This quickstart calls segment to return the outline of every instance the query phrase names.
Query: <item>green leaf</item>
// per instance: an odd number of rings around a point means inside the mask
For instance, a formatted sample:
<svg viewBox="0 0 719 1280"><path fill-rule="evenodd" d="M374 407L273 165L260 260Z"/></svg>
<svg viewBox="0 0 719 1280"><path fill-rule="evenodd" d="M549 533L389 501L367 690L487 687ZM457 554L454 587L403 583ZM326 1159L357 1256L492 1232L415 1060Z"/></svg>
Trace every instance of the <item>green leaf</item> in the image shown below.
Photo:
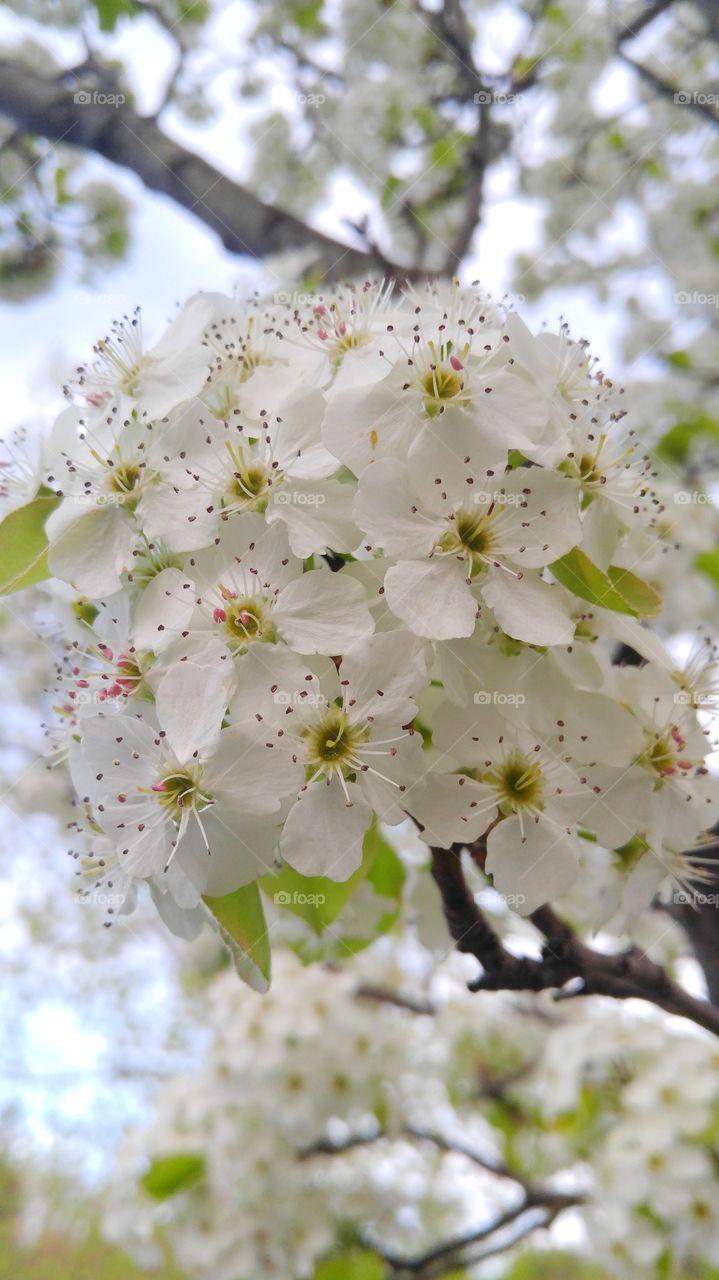
<svg viewBox="0 0 719 1280"><path fill-rule="evenodd" d="M367 877L378 895L385 898L396 900L400 898L406 875L404 867L393 846L388 842L377 828L371 828L365 837L364 848L371 858L371 863Z"/></svg>
<svg viewBox="0 0 719 1280"><path fill-rule="evenodd" d="M527 1253L519 1257L505 1275L505 1280L608 1280L608 1273L577 1255L568 1253L551 1251L539 1253Z"/></svg>
<svg viewBox="0 0 719 1280"><path fill-rule="evenodd" d="M118 19L122 16L134 14L134 7L130 0L93 0L98 16L100 28L103 32L114 32Z"/></svg>
<svg viewBox="0 0 719 1280"><path fill-rule="evenodd" d="M55 196L57 205L61 206L70 202L72 198L69 194L66 187L67 170L62 167L58 167L55 171Z"/></svg>
<svg viewBox="0 0 719 1280"><path fill-rule="evenodd" d="M616 612L635 614L634 610L614 587L608 576L579 548L575 548L550 566L551 572L560 583L576 595L591 603Z"/></svg>
<svg viewBox="0 0 719 1280"><path fill-rule="evenodd" d="M337 882L325 877L305 877L286 864L275 874L264 876L260 881L262 889L277 905L304 920L319 940L337 921L343 910L364 885L369 901L362 903L362 912L367 905L367 917L374 915L371 934L365 937L351 931L351 926L342 927L341 922L331 930L331 942L338 944L343 954L359 952L375 938L392 927L398 917L405 870L394 848L374 824L365 834L361 865L346 882ZM306 964L317 958L321 951L308 944L298 943L295 949ZM372 913L373 902L380 913Z"/></svg>
<svg viewBox="0 0 719 1280"><path fill-rule="evenodd" d="M704 437L711 440L719 440L719 420L704 413L695 413L690 412L686 418L682 418L664 434L658 443L656 451L666 461L683 463L687 457L692 443L695 437ZM685 411L686 407L682 406L679 411Z"/></svg>
<svg viewBox="0 0 719 1280"><path fill-rule="evenodd" d="M271 974L271 945L258 884L254 882L230 894L220 897L204 897L204 901L219 925L221 935L231 951L239 976L256 991L264 993L269 989Z"/></svg>
<svg viewBox="0 0 719 1280"><path fill-rule="evenodd" d="M634 616L653 616L661 607L661 600L651 586L620 566L610 566L605 574L581 549L576 548L550 566L551 572L560 583L580 598L600 607Z"/></svg>
<svg viewBox="0 0 719 1280"><path fill-rule="evenodd" d="M429 162L432 167L447 168L452 167L460 161L463 137L457 133L452 136L439 138L432 144L429 154Z"/></svg>
<svg viewBox="0 0 719 1280"><path fill-rule="evenodd" d="M47 539L44 526L48 516L58 506L61 499L54 495L37 497L24 506L10 513L0 524L0 595L7 594L42 581L50 575L47 560Z"/></svg>
<svg viewBox="0 0 719 1280"><path fill-rule="evenodd" d="M651 585L628 570L620 566L610 565L607 570L607 576L611 583L637 614L642 617L652 617L661 612L662 602L660 595Z"/></svg>
<svg viewBox="0 0 719 1280"><path fill-rule="evenodd" d="M291 16L298 28L303 32L315 34L321 34L323 27L322 18L323 0L295 0L291 7Z"/></svg>
<svg viewBox="0 0 719 1280"><path fill-rule="evenodd" d="M162 1201L199 1183L204 1176L206 1165L205 1158L200 1154L185 1152L180 1152L167 1156L155 1157L146 1173L140 1178L140 1184L147 1193L155 1199Z"/></svg>
<svg viewBox="0 0 719 1280"><path fill-rule="evenodd" d="M719 548L700 552L695 559L695 567L713 581L715 585L719 587Z"/></svg>
<svg viewBox="0 0 719 1280"><path fill-rule="evenodd" d="M315 1271L314 1280L385 1280L387 1273L385 1265L381 1257L373 1251L355 1251L331 1256L319 1263Z"/></svg>
<svg viewBox="0 0 719 1280"><path fill-rule="evenodd" d="M690 354L684 350L677 350L668 354L666 358L668 363L675 368L687 370L692 368L692 362Z"/></svg>
<svg viewBox="0 0 719 1280"><path fill-rule="evenodd" d="M262 877L260 883L263 890L276 905L305 920L319 937L335 919L366 877L367 867L363 856L363 862L347 881L337 882L321 876L305 877L285 863L277 873Z"/></svg>

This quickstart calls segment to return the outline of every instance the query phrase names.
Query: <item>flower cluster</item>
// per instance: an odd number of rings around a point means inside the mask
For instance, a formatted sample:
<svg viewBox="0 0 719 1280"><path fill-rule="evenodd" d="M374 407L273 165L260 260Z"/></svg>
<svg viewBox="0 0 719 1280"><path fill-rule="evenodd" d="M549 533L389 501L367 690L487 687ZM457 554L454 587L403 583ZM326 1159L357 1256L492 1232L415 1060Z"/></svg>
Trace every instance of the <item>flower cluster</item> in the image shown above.
<svg viewBox="0 0 719 1280"><path fill-rule="evenodd" d="M47 522L50 571L63 582L62 605L70 640L58 701L82 813L80 852L92 875L129 905L137 881L147 881L169 927L190 934L203 914L202 897L223 898L284 861L300 873L345 881L358 868L369 827L413 819L428 845L486 840L488 873L526 911L571 888L588 838L612 851L636 884L636 905L643 906L666 876L686 874L685 852L713 819L717 797L703 764L707 746L697 712L715 669L711 651L682 673L638 619L658 610L657 594L638 571L662 544L655 525L662 508L623 421L621 394L566 332L537 334L475 287L440 285L396 297L390 287L370 284L274 305L200 294L185 305L157 347L145 348L138 315L119 324L75 379L47 447L45 485L62 498ZM647 659L642 668L612 666L612 652L621 640Z"/></svg>
<svg viewBox="0 0 719 1280"><path fill-rule="evenodd" d="M286 951L276 955L282 980L260 1004L227 973L213 980L207 1003L212 1036L198 1071L170 1080L159 1093L153 1120L127 1134L109 1190L103 1229L148 1265L170 1253L199 1280L242 1280L257 1276L312 1276L317 1259L357 1246L408 1259L485 1229L521 1204L522 1187L568 1195L563 1221L582 1250L618 1280L647 1280L671 1262L678 1274L715 1257L719 1235L719 1186L712 1149L716 1142L719 1095L716 1046L708 1036L676 1032L656 1010L637 1021L619 1004L526 1005L501 995L483 994L481 1019L465 984L467 960L454 953L439 965L408 934L379 942L342 969L304 968ZM691 1079L688 1093L676 1083Z"/></svg>

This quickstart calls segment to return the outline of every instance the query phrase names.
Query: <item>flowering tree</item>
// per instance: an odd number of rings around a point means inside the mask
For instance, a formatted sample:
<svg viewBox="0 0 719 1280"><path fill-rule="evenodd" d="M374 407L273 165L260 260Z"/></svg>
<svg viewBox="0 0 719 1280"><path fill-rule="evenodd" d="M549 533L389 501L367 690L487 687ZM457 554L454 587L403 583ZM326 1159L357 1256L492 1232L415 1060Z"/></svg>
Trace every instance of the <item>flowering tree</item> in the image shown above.
<svg viewBox="0 0 719 1280"><path fill-rule="evenodd" d="M98 1L96 15L70 6L52 17L79 50L17 42L2 60L8 231L1 275L8 295L45 287L61 254L80 249L92 265L125 251L128 210L107 185L86 182L79 151L106 158L197 215L230 250L263 260L255 297L197 293L148 341L138 311L119 320L65 387L69 405L37 448L11 447L0 536L4 593L40 591L67 643L57 674L53 741L74 782L73 852L85 890L106 908L108 925L148 891L167 929L189 942L209 924L229 947L241 978L263 993L270 984L273 939L308 961L341 961L409 920L473 957L472 989L643 999L716 1035L719 1025L715 895L711 891L719 790L708 764L718 668L710 633L716 609L716 296L705 287L717 252L716 216L704 183L716 170L716 23L710 6L687 4L605 5L321 4L252 5L229 11ZM390 1272L433 1276L483 1260L494 1232L536 1209L548 1223L580 1196L540 1181L548 1167L506 1162L520 1195L454 1251L438 1239L461 1207L427 1209L437 1228L421 1253L389 1227L369 1241ZM623 346L626 391L566 323L537 331L524 307L578 285L610 303ZM178 120L206 118L229 48L247 139L243 182L176 141ZM534 244L507 267L515 292L498 301L470 278L503 183L535 218ZM115 42L139 22L174 51L158 101L137 106L132 59L117 63ZM689 1256L660 1191L643 1193L616 1236L624 1242L648 1219L645 1262ZM700 960L710 999L690 991L647 924L657 919ZM357 206L344 238L314 225L342 175ZM266 1139L290 1145L308 1161L327 1155L329 1110L308 1127L306 1153L294 1129ZM308 1246L305 1274L336 1240L347 1205L340 1196ZM443 1151L451 1138L428 1133L399 1105L391 1136ZM333 1154L372 1170L385 1123ZM298 1004L315 981L280 954L281 977ZM199 1137L189 1180L206 1187L207 1156ZM476 895L489 884L505 907L498 923ZM284 1268L260 1240L252 1266ZM462 1009L506 1008L487 996L465 997ZM580 1004L569 1024L594 1034ZM305 1173L293 1167L300 1218ZM48 13L22 5L22 25ZM607 1168L622 1153L607 1137ZM690 651L680 638L700 627Z"/></svg>

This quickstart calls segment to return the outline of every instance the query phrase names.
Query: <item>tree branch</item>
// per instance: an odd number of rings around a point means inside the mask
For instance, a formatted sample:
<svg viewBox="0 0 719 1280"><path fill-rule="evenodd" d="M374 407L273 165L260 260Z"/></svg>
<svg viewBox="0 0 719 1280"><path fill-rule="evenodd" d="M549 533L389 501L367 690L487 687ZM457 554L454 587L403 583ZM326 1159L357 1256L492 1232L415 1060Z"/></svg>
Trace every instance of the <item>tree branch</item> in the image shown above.
<svg viewBox="0 0 719 1280"><path fill-rule="evenodd" d="M89 88L82 101L75 101L84 84L71 82L82 70L63 72L55 78L42 77L20 62L0 60L0 111L22 131L98 154L137 175L148 189L169 197L211 228L230 252L258 257L306 246L318 255L311 271L326 280L368 274L378 266L374 253L351 247L314 229L290 213L267 204L199 156L167 136L152 118L138 115L128 100L117 105L103 101L101 97L118 93L112 70L93 65L91 69L97 81L95 93ZM391 268L400 279L409 274L405 269Z"/></svg>
<svg viewBox="0 0 719 1280"><path fill-rule="evenodd" d="M500 1162L490 1161L471 1149L440 1134L407 1126L394 1133L378 1130L372 1134L353 1135L338 1144L324 1138L299 1152L299 1160L306 1160L321 1155L337 1155L384 1140L407 1138L431 1143L443 1152L460 1154L491 1175L512 1181L522 1192L522 1198L517 1204L501 1212L491 1221L471 1231L444 1241L415 1256L406 1256L382 1247L375 1239L366 1239L365 1244L380 1255L395 1276L413 1276L421 1280L437 1280L449 1270L458 1267L473 1265L487 1257L505 1251L539 1227L546 1227L565 1209L582 1203L582 1196L564 1194L542 1188ZM488 1243L488 1247L470 1255L466 1252L474 1246ZM517 1229L505 1240L501 1234L516 1223Z"/></svg>
<svg viewBox="0 0 719 1280"><path fill-rule="evenodd" d="M685 1018L719 1036L719 1007L694 997L670 978L667 972L636 947L611 955L601 953L583 943L568 924L547 906L538 909L529 918L545 939L540 959L516 956L507 949L483 916L466 884L461 864L461 846L447 850L432 849L432 873L441 893L447 922L458 950L476 956L483 969L481 976L470 985L472 990L557 990L564 997L600 994L619 999L638 998L654 1004L671 1014ZM576 990L562 991L566 984L578 979Z"/></svg>
<svg viewBox="0 0 719 1280"><path fill-rule="evenodd" d="M708 99L715 97L716 93L683 91L663 79L648 67L634 60L620 48L617 56L661 96L666 98L676 105L682 106L715 125L719 125L719 115L709 103Z"/></svg>
<svg viewBox="0 0 719 1280"><path fill-rule="evenodd" d="M444 269L449 274L454 274L458 264L469 250L474 233L480 221L485 177L490 158L490 120L491 94L487 89L473 56L471 34L461 0L444 0L441 10L432 15L432 30L451 55L465 99L473 104L476 110L476 128L466 154L468 178L465 199L465 213L450 250Z"/></svg>

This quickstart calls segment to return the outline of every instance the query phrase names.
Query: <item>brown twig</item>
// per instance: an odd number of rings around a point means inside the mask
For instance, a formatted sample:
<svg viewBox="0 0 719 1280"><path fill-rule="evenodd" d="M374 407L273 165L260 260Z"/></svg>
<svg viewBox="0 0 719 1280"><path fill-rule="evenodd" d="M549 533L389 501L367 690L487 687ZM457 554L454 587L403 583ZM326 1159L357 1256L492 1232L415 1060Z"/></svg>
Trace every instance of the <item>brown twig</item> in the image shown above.
<svg viewBox="0 0 719 1280"><path fill-rule="evenodd" d="M472 990L556 990L562 998L598 994L620 999L637 998L654 1004L671 1014L685 1018L719 1036L719 1007L693 996L670 978L669 974L637 947L631 947L617 954L604 954L584 944L568 924L548 906L541 907L528 917L545 939L540 958L517 956L508 950L483 916L467 886L461 864L461 848L432 849L432 873L441 893L447 922L458 950L475 956L482 966L483 973L471 985ZM576 988L564 992L566 984L576 980Z"/></svg>

